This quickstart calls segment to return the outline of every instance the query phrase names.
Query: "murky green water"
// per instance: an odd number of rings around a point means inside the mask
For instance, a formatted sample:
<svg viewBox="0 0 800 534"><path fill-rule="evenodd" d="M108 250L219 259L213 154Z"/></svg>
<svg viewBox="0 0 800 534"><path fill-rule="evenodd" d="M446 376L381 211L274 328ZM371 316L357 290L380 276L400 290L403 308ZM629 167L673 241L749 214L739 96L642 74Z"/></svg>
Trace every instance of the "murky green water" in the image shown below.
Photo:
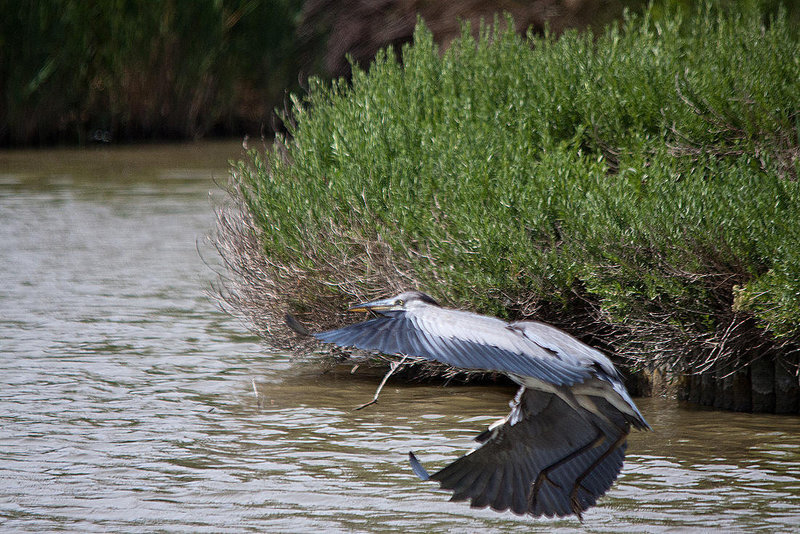
<svg viewBox="0 0 800 534"><path fill-rule="evenodd" d="M116 149L0 152L0 489L0 527L1 531L372 532L496 532L576 530L627 532L695 530L797 531L800 524L800 418L687 410L666 399L640 399L639 406L656 431L632 434L626 465L617 484L584 521L522 518L447 502L447 494L417 480L404 460L411 449L431 468L445 464L472 446L471 437L505 413L512 391L500 388L405 385L389 381L378 405L356 413L351 408L371 398L379 377L341 372L322 375L313 366L265 351L236 321L219 312L205 293L213 274L197 253L214 222L208 193L226 179L226 160L240 155L237 143L120 148Z"/></svg>

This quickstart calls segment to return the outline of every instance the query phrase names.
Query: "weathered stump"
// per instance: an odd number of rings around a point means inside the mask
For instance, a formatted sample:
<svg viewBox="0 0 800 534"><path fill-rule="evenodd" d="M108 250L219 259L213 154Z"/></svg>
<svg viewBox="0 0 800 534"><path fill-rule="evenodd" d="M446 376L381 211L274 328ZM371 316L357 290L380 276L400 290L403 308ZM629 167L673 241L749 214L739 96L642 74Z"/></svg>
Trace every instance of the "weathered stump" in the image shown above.
<svg viewBox="0 0 800 534"><path fill-rule="evenodd" d="M713 407L724 410L732 410L733 406L733 385L734 381L731 366L725 363L716 363L714 372L715 388L714 400Z"/></svg>
<svg viewBox="0 0 800 534"><path fill-rule="evenodd" d="M752 394L750 373L749 366L735 371L731 377L732 384L731 389L732 396L731 403L731 410L741 412L748 412L752 411Z"/></svg>
<svg viewBox="0 0 800 534"><path fill-rule="evenodd" d="M700 404L704 406L715 406L716 382L712 372L704 372L701 376Z"/></svg>
<svg viewBox="0 0 800 534"><path fill-rule="evenodd" d="M773 358L763 357L754 360L750 366L751 397L752 405L752 411L757 412L765 412L770 413L775 412L776 406L775 383L775 362Z"/></svg>
<svg viewBox="0 0 800 534"><path fill-rule="evenodd" d="M784 361L776 360L774 366L775 411L780 414L797 413L800 411L800 383L798 383L797 366L797 356Z"/></svg>
<svg viewBox="0 0 800 534"><path fill-rule="evenodd" d="M788 414L800 413L800 372L798 368L800 361L800 354L778 358L773 354L767 353L753 359L751 363L738 369L730 362L717 362L710 371L684 376L681 380L673 381L678 399L723 410L747 412Z"/></svg>
<svg viewBox="0 0 800 534"><path fill-rule="evenodd" d="M689 402L697 404L701 404L701 396L703 388L702 379L702 374L693 374L689 376L688 385L689 390L685 398Z"/></svg>

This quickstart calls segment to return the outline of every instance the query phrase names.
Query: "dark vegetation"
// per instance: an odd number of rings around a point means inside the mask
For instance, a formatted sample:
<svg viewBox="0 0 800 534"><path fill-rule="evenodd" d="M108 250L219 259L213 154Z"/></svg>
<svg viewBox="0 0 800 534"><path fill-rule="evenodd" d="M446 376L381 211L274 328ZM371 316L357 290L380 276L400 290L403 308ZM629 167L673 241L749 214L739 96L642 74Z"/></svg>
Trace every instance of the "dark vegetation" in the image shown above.
<svg viewBox="0 0 800 534"><path fill-rule="evenodd" d="M623 7L642 10L645 0L452 0L436 2L417 0L199 0L190 2L129 0L90 2L78 0L0 0L0 142L0 146L40 145L57 143L120 142L150 139L194 139L208 135L259 136L279 127L272 110L285 108L287 91L297 92L310 74L326 79L350 74L347 57L366 67L381 47L410 42L418 14L426 20L436 42L445 44L460 35L459 20L472 21L475 30L481 17L488 20L501 9L515 16L517 30L543 32L547 24L554 35L570 27L599 27L621 16ZM697 0L663 0L669 3L691 3ZM769 0L772 12L780 0Z"/></svg>
<svg viewBox="0 0 800 534"><path fill-rule="evenodd" d="M295 20L302 5L296 0L163 1L121 0L90 2L79 0L0 0L0 145L15 145L141 139L197 138L205 135L256 132L269 126L274 105L283 99L285 88L296 86Z"/></svg>
<svg viewBox="0 0 800 534"><path fill-rule="evenodd" d="M757 361L787 369L796 364L800 329L800 41L797 28L781 10L769 15L755 8L704 8L635 16L602 32L520 37L506 22L482 28L476 41L469 28L442 54L422 22L411 45L381 53L367 70L354 67L352 83L312 81L307 95L296 98L287 136L279 136L272 147L255 150L233 170L231 205L219 211L218 246L231 271L220 289L225 304L278 346L294 343L283 324L283 313L289 310L315 329L340 325L346 304L408 288L421 288L446 304L515 319L535 317L556 324L613 353L623 353L640 369L662 368L675 376L713 371L719 380Z"/></svg>

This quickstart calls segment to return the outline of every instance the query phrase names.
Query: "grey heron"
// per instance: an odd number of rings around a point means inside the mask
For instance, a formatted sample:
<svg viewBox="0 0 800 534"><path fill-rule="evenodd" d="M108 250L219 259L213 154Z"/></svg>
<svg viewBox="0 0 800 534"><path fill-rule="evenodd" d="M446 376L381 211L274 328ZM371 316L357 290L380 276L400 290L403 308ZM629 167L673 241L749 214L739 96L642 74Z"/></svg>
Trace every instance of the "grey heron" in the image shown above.
<svg viewBox="0 0 800 534"><path fill-rule="evenodd" d="M612 485L621 470L631 427L644 430L650 428L626 390L619 373L605 355L555 327L533 321L507 322L497 318L441 307L429 296L419 291L408 291L388 299L376 300L351 307L349 311L371 311L377 315L372 319L338 329L312 334L322 342L392 355L408 356L441 362L460 369L493 371L505 374L521 387L510 404L510 413L476 437L478 447L430 476L412 452L409 457L413 470L421 479L438 481L441 488L451 490L453 501L469 500L472 506L535 516L582 516Z"/></svg>

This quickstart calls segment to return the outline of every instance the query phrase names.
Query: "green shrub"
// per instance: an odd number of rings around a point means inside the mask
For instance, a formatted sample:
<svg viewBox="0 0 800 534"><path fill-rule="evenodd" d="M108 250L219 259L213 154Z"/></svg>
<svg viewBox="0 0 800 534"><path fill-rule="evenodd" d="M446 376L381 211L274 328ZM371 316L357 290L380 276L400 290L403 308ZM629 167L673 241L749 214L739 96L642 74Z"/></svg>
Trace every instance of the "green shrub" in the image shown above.
<svg viewBox="0 0 800 534"><path fill-rule="evenodd" d="M338 297L327 311L347 300L415 285L450 303L518 319L537 314L604 338L600 340L647 354L658 348L658 362L681 367L716 358L753 357L752 337L789 350L800 338L800 187L797 182L800 147L800 39L782 12L766 21L753 9L736 12L705 8L684 16L679 10L655 19L648 11L598 35L568 32L557 39L548 36L523 38L495 26L482 28L477 41L468 30L442 54L421 22L412 45L381 54L366 72L355 68L352 83L314 84L296 106L289 137L278 139L273 149L238 164L233 175L248 212L254 219L266 265L259 272L275 286L276 307L288 306L319 326L327 320L305 306ZM685 357L700 354L694 363Z"/></svg>

